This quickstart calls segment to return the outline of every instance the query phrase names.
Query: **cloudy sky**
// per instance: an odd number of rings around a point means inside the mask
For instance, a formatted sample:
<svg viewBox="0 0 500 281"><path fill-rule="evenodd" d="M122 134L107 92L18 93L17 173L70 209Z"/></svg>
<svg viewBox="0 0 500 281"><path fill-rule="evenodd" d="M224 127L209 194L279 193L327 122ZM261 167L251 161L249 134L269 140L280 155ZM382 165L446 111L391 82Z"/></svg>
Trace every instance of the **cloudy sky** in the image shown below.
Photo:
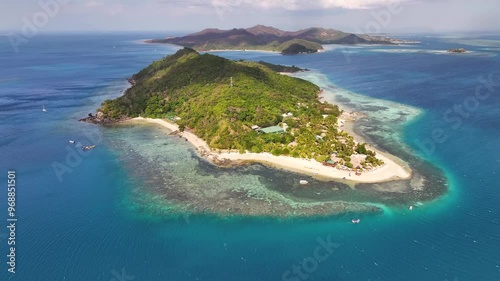
<svg viewBox="0 0 500 281"><path fill-rule="evenodd" d="M20 31L27 22L38 25L42 31L105 31L122 30L177 31L193 31L209 27L223 28L248 27L258 24L270 25L288 30L294 30L314 26L339 29L358 33L393 32L460 32L475 31L496 32L500 31L500 24L497 19L500 14L500 0L278 0L59 0L0 0L0 30Z"/></svg>

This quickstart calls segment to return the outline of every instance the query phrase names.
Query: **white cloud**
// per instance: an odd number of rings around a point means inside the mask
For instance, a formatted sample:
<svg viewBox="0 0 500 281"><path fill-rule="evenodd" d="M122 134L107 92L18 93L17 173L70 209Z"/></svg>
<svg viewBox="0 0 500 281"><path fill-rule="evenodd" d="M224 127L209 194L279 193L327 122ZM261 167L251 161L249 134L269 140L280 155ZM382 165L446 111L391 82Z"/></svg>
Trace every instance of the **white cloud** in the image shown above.
<svg viewBox="0 0 500 281"><path fill-rule="evenodd" d="M128 6L121 4L112 4L108 12L109 14L113 16L121 14L126 14L128 11Z"/></svg>
<svg viewBox="0 0 500 281"><path fill-rule="evenodd" d="M122 14L126 14L128 10L127 11L128 6L123 4L104 3L102 2L93 1L89 1L82 4L87 8L92 9L93 12L99 12L107 14L113 16Z"/></svg>
<svg viewBox="0 0 500 281"><path fill-rule="evenodd" d="M306 0L211 0L214 7L221 9L236 8L242 6L251 6L264 9L282 8L288 10L312 10L316 9L339 8L355 10L374 8L386 5L414 1L412 0L320 0L316 1Z"/></svg>
<svg viewBox="0 0 500 281"><path fill-rule="evenodd" d="M380 6L405 2L410 2L407 0L351 0L321 0L322 8L334 8L357 9L367 9Z"/></svg>
<svg viewBox="0 0 500 281"><path fill-rule="evenodd" d="M92 8L100 7L104 5L102 2L90 1L85 3L85 7Z"/></svg>

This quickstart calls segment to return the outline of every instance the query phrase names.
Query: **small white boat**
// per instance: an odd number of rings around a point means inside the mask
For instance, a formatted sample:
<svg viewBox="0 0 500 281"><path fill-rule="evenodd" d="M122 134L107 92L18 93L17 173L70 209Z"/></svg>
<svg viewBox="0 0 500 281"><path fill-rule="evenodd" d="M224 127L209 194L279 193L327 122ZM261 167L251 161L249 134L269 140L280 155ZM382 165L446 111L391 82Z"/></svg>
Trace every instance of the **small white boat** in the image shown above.
<svg viewBox="0 0 500 281"><path fill-rule="evenodd" d="M414 206L412 204L410 207L409 205L409 209L411 212L414 208Z"/></svg>
<svg viewBox="0 0 500 281"><path fill-rule="evenodd" d="M304 180L300 180L299 184L300 183L302 185L307 185L308 183L308 181Z"/></svg>
<svg viewBox="0 0 500 281"><path fill-rule="evenodd" d="M47 111L44 106L43 104L42 110L43 112L47 112Z"/></svg>
<svg viewBox="0 0 500 281"><path fill-rule="evenodd" d="M74 144L75 144L75 141L73 140L69 140L69 143Z"/></svg>
<svg viewBox="0 0 500 281"><path fill-rule="evenodd" d="M357 219L352 219L351 223L352 222L354 224L359 224L360 223L360 219L359 218Z"/></svg>

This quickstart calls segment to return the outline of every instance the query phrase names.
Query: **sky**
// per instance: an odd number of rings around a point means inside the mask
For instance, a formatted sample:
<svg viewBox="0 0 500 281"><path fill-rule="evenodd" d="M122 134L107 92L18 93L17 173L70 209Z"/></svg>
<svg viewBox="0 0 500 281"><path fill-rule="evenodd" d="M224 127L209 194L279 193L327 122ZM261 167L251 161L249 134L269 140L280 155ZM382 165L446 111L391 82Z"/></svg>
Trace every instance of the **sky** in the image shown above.
<svg viewBox="0 0 500 281"><path fill-rule="evenodd" d="M487 32L500 32L500 23L496 20L500 12L500 0L311 0L141 0L0 0L0 30L19 32L34 27L42 31L166 31L197 31L209 27L223 29L249 27L259 24L277 27L286 30L296 30L311 27L333 28L345 31L359 33L409 33L420 32L431 33L480 31Z"/></svg>

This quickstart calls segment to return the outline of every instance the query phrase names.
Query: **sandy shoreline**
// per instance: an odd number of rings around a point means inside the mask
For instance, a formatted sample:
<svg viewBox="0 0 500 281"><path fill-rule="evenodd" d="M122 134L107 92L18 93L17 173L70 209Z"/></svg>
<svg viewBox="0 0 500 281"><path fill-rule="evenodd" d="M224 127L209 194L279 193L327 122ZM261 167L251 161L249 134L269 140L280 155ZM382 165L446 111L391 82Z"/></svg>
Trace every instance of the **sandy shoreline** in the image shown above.
<svg viewBox="0 0 500 281"><path fill-rule="evenodd" d="M369 148L377 152L377 157L384 161L384 165L371 171L365 171L359 177L352 172L325 166L314 160L301 159L285 156L275 156L269 153L249 153L241 154L237 152L226 152L218 153L210 149L206 142L191 132L186 131L179 134L190 142L199 151L200 155L213 162L225 161L224 159L237 162L258 162L274 168L279 168L319 178L341 180L360 183L370 183L385 182L394 180L407 179L411 177L411 171L394 161L395 156L384 153L372 148ZM172 132L178 131L178 126L163 119L156 119L139 117L130 120L138 122L146 122L160 125Z"/></svg>

